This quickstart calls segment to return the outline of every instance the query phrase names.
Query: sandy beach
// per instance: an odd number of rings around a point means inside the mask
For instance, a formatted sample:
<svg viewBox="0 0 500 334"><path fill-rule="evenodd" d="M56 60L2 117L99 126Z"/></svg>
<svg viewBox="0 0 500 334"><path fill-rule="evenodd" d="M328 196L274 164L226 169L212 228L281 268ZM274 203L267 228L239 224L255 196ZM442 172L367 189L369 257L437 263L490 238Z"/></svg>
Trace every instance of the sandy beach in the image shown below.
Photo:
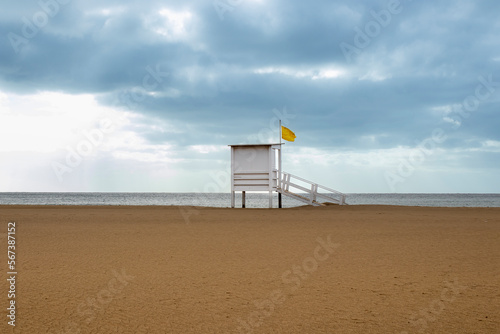
<svg viewBox="0 0 500 334"><path fill-rule="evenodd" d="M287 209L230 209L185 207L51 206L0 206L0 230L2 275L8 279L7 254L8 222L15 222L15 298L7 298L10 287L9 282L2 284L2 333L340 333L500 333L500 208L437 208L381 206L332 206L325 207L303 207ZM8 308L11 300L15 300L15 327L9 325Z"/></svg>

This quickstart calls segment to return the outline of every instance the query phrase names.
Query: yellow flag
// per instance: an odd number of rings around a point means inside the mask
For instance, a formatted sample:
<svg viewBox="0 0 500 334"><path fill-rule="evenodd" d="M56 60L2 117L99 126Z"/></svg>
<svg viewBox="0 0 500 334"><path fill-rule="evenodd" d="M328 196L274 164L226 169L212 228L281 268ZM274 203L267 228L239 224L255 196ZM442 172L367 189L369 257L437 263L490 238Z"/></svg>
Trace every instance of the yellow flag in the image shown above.
<svg viewBox="0 0 500 334"><path fill-rule="evenodd" d="M293 142L295 140L296 136L291 130L283 126L282 127L282 138L285 140Z"/></svg>

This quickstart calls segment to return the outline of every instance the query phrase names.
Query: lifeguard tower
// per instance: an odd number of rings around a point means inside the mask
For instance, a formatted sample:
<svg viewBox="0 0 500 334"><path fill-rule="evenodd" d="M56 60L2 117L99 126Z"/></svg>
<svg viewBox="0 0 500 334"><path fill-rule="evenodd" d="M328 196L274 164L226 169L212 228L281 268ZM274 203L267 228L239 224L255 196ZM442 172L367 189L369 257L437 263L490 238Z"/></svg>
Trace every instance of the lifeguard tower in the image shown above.
<svg viewBox="0 0 500 334"><path fill-rule="evenodd" d="M326 205L319 199L341 205L345 204L345 195L339 192L312 182L291 174L283 172L281 163L282 143L277 144L251 144L229 145L231 148L231 207L235 208L235 195L236 191L242 191L242 207L245 208L246 204L246 200L245 195L247 191L265 191L269 192L269 208L272 208L272 195L275 190L278 194L278 207L282 208L281 196L282 194L311 205L318 206Z"/></svg>
<svg viewBox="0 0 500 334"><path fill-rule="evenodd" d="M281 144L245 144L243 145L229 145L231 148L231 190L232 194L231 201L231 207L235 208L235 191L242 191L242 207L245 208L245 191L269 191L269 207L272 208L272 195L273 191L278 191L278 182L281 169Z"/></svg>

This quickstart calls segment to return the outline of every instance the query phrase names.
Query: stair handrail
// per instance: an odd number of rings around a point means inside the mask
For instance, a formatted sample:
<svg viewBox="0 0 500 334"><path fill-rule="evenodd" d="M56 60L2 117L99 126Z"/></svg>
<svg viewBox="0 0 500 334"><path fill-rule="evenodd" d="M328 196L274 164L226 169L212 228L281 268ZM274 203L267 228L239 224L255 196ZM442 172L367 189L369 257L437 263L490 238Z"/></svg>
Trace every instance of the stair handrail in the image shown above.
<svg viewBox="0 0 500 334"><path fill-rule="evenodd" d="M323 186L290 173L282 171L282 177L280 180L279 188L283 190L288 191L290 186L300 189L308 193L310 198L309 199L310 203L316 202L316 197L319 196L332 200L340 205L346 204L345 199L346 195L340 192L330 188ZM291 178L294 178L303 182L307 183L311 185L311 190L298 185L291 182ZM329 192L340 196L340 200L319 192L318 191L318 187Z"/></svg>

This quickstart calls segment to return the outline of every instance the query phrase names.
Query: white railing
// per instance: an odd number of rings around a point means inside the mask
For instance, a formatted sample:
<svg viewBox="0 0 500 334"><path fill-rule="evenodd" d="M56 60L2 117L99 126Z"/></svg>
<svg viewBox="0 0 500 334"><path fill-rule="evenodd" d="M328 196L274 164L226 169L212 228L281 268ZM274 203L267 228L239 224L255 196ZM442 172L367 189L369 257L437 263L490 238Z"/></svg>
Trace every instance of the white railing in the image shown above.
<svg viewBox="0 0 500 334"><path fill-rule="evenodd" d="M298 199L311 204L318 204L322 201L329 201L341 205L346 204L345 199L346 195L330 188L320 185L310 181L291 174L290 173L282 172L282 178L279 186L282 191L281 192L285 194L291 194ZM293 182L291 182L295 179L307 184L307 186L303 186ZM320 193L319 189L326 191L328 193ZM301 195L305 193L305 196Z"/></svg>

